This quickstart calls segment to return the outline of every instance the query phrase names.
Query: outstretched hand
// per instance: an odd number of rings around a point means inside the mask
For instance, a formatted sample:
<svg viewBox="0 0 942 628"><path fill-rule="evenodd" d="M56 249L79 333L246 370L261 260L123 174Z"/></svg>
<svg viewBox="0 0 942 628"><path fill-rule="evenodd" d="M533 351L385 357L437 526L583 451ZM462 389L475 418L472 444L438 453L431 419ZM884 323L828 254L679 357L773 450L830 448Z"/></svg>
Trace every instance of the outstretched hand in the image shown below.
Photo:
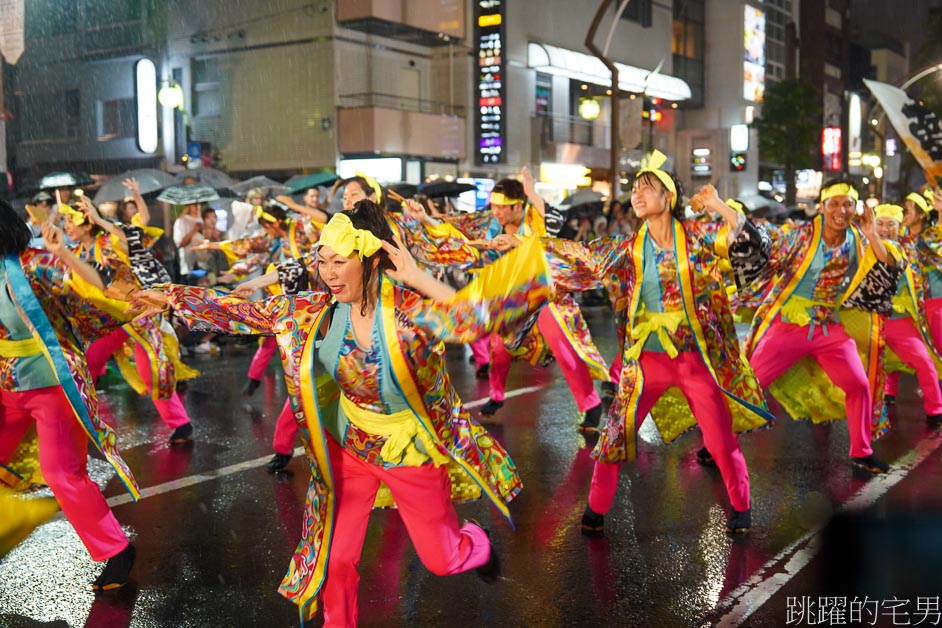
<svg viewBox="0 0 942 628"><path fill-rule="evenodd" d="M45 248L52 253L59 256L65 247L65 241L61 230L49 221L45 221L41 227L41 233Z"/></svg>
<svg viewBox="0 0 942 628"><path fill-rule="evenodd" d="M696 213L701 213L705 210L708 210L718 202L721 202L716 188L712 184L708 184L701 187L694 196L690 199L691 209Z"/></svg>
<svg viewBox="0 0 942 628"><path fill-rule="evenodd" d="M169 302L165 293L159 290L142 290L131 295L131 304L127 311L129 313L137 314L134 319L135 321L148 318L162 313L169 309Z"/></svg>

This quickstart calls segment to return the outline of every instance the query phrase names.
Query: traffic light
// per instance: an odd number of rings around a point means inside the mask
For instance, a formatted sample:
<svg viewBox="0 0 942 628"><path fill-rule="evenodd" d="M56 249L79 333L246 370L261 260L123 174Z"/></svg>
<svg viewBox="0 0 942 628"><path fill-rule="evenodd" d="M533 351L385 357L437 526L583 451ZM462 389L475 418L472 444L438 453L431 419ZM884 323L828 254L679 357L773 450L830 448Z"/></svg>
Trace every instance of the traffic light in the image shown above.
<svg viewBox="0 0 942 628"><path fill-rule="evenodd" d="M746 168L747 162L745 153L740 153L736 152L730 154L730 165L731 171L735 171L737 172L744 171Z"/></svg>
<svg viewBox="0 0 942 628"><path fill-rule="evenodd" d="M642 113L642 118L650 122L655 123L660 122L663 118L663 114L659 108L661 104L661 99L654 97L644 98Z"/></svg>

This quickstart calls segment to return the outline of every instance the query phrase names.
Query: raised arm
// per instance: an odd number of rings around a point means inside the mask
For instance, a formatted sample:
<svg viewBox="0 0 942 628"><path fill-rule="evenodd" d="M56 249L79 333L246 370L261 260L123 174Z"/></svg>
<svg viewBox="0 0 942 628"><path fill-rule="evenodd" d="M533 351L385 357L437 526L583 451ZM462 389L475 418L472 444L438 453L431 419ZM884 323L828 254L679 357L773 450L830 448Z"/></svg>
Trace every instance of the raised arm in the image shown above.
<svg viewBox="0 0 942 628"><path fill-rule="evenodd" d="M130 191L138 211L138 219L142 227L149 226L150 216L149 209L140 192L139 184L135 178L130 178L122 181L122 185Z"/></svg>
<svg viewBox="0 0 942 628"><path fill-rule="evenodd" d="M76 256L65 244L64 238L60 229L48 222L42 224L42 236L44 244L47 250L55 255L65 263L78 276L88 283L101 290L105 289L104 281L96 269Z"/></svg>
<svg viewBox="0 0 942 628"><path fill-rule="evenodd" d="M330 217L323 211L319 209L307 207L306 205L299 204L291 197L287 195L280 195L275 197L275 200L286 206L290 209L299 213L310 217L314 220L323 224L327 222Z"/></svg>

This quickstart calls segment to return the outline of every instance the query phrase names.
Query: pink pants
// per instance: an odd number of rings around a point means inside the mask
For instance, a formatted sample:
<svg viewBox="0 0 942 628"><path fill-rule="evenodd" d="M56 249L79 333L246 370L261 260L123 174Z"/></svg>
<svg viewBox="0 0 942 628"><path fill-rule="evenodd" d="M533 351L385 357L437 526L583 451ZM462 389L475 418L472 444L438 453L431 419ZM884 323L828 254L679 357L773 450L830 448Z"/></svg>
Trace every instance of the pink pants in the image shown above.
<svg viewBox="0 0 942 628"><path fill-rule="evenodd" d="M298 428L295 416L291 406L290 398L285 401L283 408L276 421L273 442L273 449L275 453L289 455L293 454L295 441L297 434Z"/></svg>
<svg viewBox="0 0 942 628"><path fill-rule="evenodd" d="M927 350L921 335L914 322L910 317L893 319L885 318L884 335L888 347L908 366L914 369L923 395L924 410L929 415L942 414L942 391L939 384L937 369ZM900 372L888 373L883 394L897 396Z"/></svg>
<svg viewBox="0 0 942 628"><path fill-rule="evenodd" d="M336 514L325 583L321 593L324 607L324 627L357 625L357 594L359 579L358 568L369 517L381 481L389 487L418 556L427 569L436 575L451 575L467 571L485 564L490 556L489 537L479 526L467 523L459 528L456 512L450 500L450 480L444 467L436 468L429 463L420 467L401 467L387 470L364 462L344 450L329 436L328 446L335 483Z"/></svg>
<svg viewBox="0 0 942 628"><path fill-rule="evenodd" d="M277 342L275 337L267 336L262 339L256 352L253 357L247 374L248 378L259 381L263 378L266 369L277 351Z"/></svg>
<svg viewBox="0 0 942 628"><path fill-rule="evenodd" d="M86 357L90 371L93 376L100 376L106 369L107 361L130 337L123 327L115 330L103 337L96 340L91 344L86 352ZM160 418L168 427L175 429L190 422L190 418L178 394L175 390L169 399L152 399ZM135 366L149 393L152 389L150 358L143 346L135 342L134 347L134 360Z"/></svg>
<svg viewBox="0 0 942 628"><path fill-rule="evenodd" d="M761 386L766 389L802 357L812 356L836 386L844 391L848 430L850 438L850 457L865 457L871 454L871 426L873 403L867 375L862 364L854 341L839 324L827 325L827 336L820 326L815 326L811 341L808 337L808 327L775 320L771 325L754 350L750 362Z"/></svg>
<svg viewBox="0 0 942 628"><path fill-rule="evenodd" d="M549 308L544 307L538 317L537 326L551 350L569 386L580 412L584 412L599 405L601 401L595 389L591 374L588 367L576 351L554 318ZM503 345L499 336L495 334L491 336L491 366L489 374L490 398L495 401L504 401L506 379L509 372L512 357Z"/></svg>
<svg viewBox="0 0 942 628"><path fill-rule="evenodd" d="M484 366L489 364L490 359L489 350L489 338L485 337L470 343L468 345L472 353L475 367L479 369Z"/></svg>
<svg viewBox="0 0 942 628"><path fill-rule="evenodd" d="M925 302L925 310L929 325L933 343L937 351L942 353L942 297L927 299Z"/></svg>
<svg viewBox="0 0 942 628"><path fill-rule="evenodd" d="M640 365L644 375L643 387L636 414L637 430L657 401L670 386L677 386L683 392L702 432L704 444L713 456L724 482L732 507L739 511L749 510L750 506L750 482L746 462L732 430L732 417L724 394L715 381L699 353L693 352L681 352L672 360L667 353L642 351ZM590 508L597 513L604 514L610 510L617 488L620 463L609 463L596 461L588 501Z"/></svg>
<svg viewBox="0 0 942 628"><path fill-rule="evenodd" d="M20 392L0 391L0 461L6 461L13 452L32 422L35 420L38 437L40 467L62 510L80 538L94 561L104 561L118 554L128 546L128 540L110 509L97 485L88 476L86 465L88 439L61 387L55 386Z"/></svg>

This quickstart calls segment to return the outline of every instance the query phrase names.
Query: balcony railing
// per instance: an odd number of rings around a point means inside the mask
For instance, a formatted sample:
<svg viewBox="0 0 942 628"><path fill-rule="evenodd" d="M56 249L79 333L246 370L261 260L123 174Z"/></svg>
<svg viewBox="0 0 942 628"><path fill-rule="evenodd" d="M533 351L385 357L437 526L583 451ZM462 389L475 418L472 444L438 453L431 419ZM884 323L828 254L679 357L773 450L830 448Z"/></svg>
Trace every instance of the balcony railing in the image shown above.
<svg viewBox="0 0 942 628"><path fill-rule="evenodd" d="M534 119L539 135L541 147L551 143L569 143L608 149L610 145L610 132L608 123L593 121L588 121L580 117L555 114L537 114Z"/></svg>
<svg viewBox="0 0 942 628"><path fill-rule="evenodd" d="M397 95L372 92L343 95L339 96L339 107L344 108L373 107L423 113L464 117L466 110L465 106L448 103L407 97Z"/></svg>

